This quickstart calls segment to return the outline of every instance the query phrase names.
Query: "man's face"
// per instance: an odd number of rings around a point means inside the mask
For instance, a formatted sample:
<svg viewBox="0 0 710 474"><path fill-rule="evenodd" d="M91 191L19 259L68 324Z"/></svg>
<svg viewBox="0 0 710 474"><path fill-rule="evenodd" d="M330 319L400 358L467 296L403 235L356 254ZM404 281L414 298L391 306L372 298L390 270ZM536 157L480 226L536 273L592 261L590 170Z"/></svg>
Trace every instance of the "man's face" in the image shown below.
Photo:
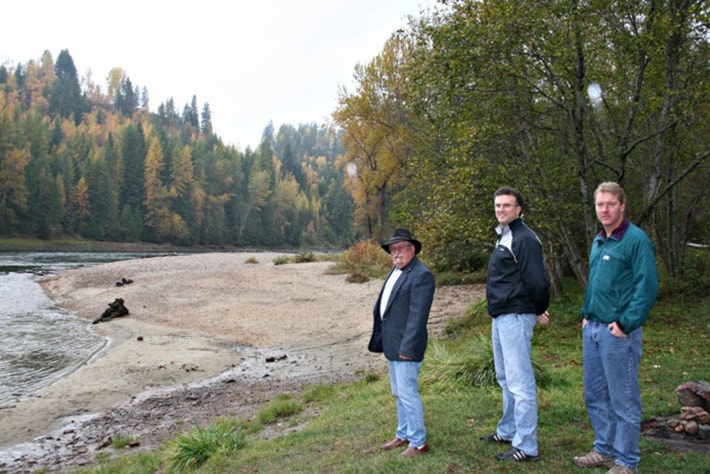
<svg viewBox="0 0 710 474"><path fill-rule="evenodd" d="M625 210L625 204L621 204L618 198L612 193L601 192L596 195L595 203L596 213L599 220L602 224L607 232L609 234L618 227L624 218Z"/></svg>
<svg viewBox="0 0 710 474"><path fill-rule="evenodd" d="M495 197L494 204L496 217L500 225L504 226L509 224L520 216L522 210L520 206L518 205L516 197L512 195L500 195Z"/></svg>
<svg viewBox="0 0 710 474"><path fill-rule="evenodd" d="M398 242L390 245L389 250L395 266L400 270L407 266L415 256L415 248L412 243L406 241L402 242Z"/></svg>

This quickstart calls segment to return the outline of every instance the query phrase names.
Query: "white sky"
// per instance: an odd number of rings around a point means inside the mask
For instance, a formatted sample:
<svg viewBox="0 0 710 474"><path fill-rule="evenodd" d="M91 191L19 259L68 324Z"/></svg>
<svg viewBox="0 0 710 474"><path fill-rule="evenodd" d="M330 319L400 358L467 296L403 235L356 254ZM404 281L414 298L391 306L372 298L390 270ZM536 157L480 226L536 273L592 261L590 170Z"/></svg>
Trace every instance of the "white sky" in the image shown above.
<svg viewBox="0 0 710 474"><path fill-rule="evenodd" d="M135 86L147 88L152 111L172 96L178 113L196 96L200 113L205 102L209 103L214 131L226 143L244 149L257 146L265 126L272 120L277 131L281 124L328 123L336 107L339 88L343 86L352 91L354 65L367 63L380 53L390 34L407 25L406 15L420 16L420 11L434 6L437 0L196 0L106 2L94 0L34 0L3 3L0 30L0 62L10 66L40 59L45 50L50 50L55 62L61 50L68 50L81 77L91 70L93 80L106 93L106 76L113 67L121 67Z"/></svg>

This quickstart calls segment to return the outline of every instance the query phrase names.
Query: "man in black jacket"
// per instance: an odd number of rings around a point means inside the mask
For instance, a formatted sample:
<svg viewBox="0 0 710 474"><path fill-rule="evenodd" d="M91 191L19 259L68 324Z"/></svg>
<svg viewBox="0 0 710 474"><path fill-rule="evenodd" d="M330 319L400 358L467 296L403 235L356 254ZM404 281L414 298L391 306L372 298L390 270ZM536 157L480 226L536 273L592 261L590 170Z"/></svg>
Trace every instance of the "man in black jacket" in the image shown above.
<svg viewBox="0 0 710 474"><path fill-rule="evenodd" d="M488 311L492 318L492 340L496 376L503 393L503 414L497 425L496 433L481 437L483 441L512 444L508 451L496 455L497 459L505 461L532 461L538 458L536 385L531 360L531 340L536 322L543 324L549 322L547 310L550 297L549 284L545 270L541 243L535 234L522 221L523 200L519 190L507 186L499 189L494 193L495 214L499 224L496 228L499 237L489 263L487 278L487 297Z"/></svg>
<svg viewBox="0 0 710 474"><path fill-rule="evenodd" d="M382 245L383 249L391 254L394 266L384 283L373 310L373 331L368 347L371 352L383 352L388 361L391 387L396 402L398 425L393 439L382 446L383 451L409 445L400 455L406 457L418 456L428 451L423 409L418 386L418 376L428 341L427 324L435 290L435 281L432 273L416 256L423 246L405 229L396 229L389 241Z"/></svg>

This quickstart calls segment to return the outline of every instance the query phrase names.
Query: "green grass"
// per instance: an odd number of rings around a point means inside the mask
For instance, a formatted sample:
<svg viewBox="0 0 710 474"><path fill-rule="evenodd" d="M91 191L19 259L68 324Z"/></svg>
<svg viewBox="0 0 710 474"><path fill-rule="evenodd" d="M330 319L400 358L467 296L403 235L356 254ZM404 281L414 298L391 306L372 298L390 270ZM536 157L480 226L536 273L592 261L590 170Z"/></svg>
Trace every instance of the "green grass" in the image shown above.
<svg viewBox="0 0 710 474"><path fill-rule="evenodd" d="M112 444L115 448L120 449L124 448L134 442L135 440L133 437L119 434L112 437Z"/></svg>
<svg viewBox="0 0 710 474"><path fill-rule="evenodd" d="M190 432L177 436L171 443L169 456L170 460L170 472L176 472L191 471L201 466L213 457L231 454L243 446L245 442L245 432L239 421L222 419L207 428L197 428Z"/></svg>
<svg viewBox="0 0 710 474"><path fill-rule="evenodd" d="M400 459L395 452L381 452L378 447L393 437L397 417L383 359L382 372L364 374L360 380L349 384L305 388L303 393L284 395L262 409L253 420L232 420L235 425L242 426L243 442L211 449L201 464L190 464L190 472L208 473L243 472L448 473L529 472L538 473L605 472L601 469L585 471L572 466L571 457L585 453L592 447L593 436L583 402L580 327L577 315L582 294L572 292L552 305L550 325L537 327L533 341L533 360L549 378L539 386L539 429L540 461L533 463L501 463L493 457L505 447L483 443L477 437L493 432L501 410L501 390L494 384L477 382L473 374L487 367L490 357L486 343L490 330L490 319L482 313L480 304L472 306L466 316L447 328L445 340L432 341L422 368L421 387L431 453L414 459ZM707 349L710 324L708 298L687 301L668 299L658 303L644 329L644 352L640 369L644 421L681 412L674 389L683 382L708 378L710 367ZM641 440L642 460L640 470L645 473L706 473L710 458L704 454L673 452L643 435ZM101 460L99 466L88 468L85 472L175 472L173 441L153 453L122 457L116 461ZM297 414L300 428L267 438L264 430L276 428L272 420L289 420ZM188 446L197 444L194 433L186 435Z"/></svg>
<svg viewBox="0 0 710 474"><path fill-rule="evenodd" d="M302 410L302 405L297 401L293 399L291 395L285 394L280 394L276 399L269 403L259 412L258 417L259 421L263 424L268 424L275 423L278 419L286 418L299 412Z"/></svg>

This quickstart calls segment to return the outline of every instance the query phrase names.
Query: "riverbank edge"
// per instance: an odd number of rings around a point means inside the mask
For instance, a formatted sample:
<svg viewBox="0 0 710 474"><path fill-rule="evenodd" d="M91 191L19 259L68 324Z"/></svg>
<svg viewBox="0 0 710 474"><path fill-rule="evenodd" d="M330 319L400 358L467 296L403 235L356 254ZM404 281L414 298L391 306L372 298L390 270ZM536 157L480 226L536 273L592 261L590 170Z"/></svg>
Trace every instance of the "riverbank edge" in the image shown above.
<svg viewBox="0 0 710 474"><path fill-rule="evenodd" d="M0 252L125 252L148 253L212 253L216 252L245 253L281 252L290 254L302 252L302 248L291 248L287 247L273 248L243 247L230 245L208 246L183 246L167 243L133 242L98 241L79 239L63 238L44 240L31 238L9 237L0 237ZM338 252L344 249L321 249L317 252Z"/></svg>

